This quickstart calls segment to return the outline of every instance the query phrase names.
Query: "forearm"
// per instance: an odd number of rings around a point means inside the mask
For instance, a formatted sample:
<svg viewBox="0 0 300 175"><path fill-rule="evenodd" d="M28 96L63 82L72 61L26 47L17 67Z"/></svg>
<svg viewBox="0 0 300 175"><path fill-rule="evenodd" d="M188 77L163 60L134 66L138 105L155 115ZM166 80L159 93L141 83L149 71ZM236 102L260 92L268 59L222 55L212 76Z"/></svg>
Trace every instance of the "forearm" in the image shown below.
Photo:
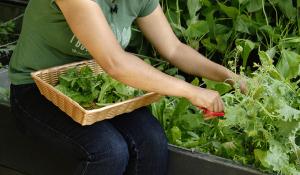
<svg viewBox="0 0 300 175"><path fill-rule="evenodd" d="M149 65L137 57L127 52L123 52L118 55L115 55L115 59L113 64L113 68L110 69L108 73L114 78L119 81L131 86L137 88L150 92L156 92L164 95L177 96L182 97L189 98L188 94L189 94L190 89L194 87L186 82L163 73Z"/></svg>
<svg viewBox="0 0 300 175"><path fill-rule="evenodd" d="M235 79L237 76L236 74L224 67L209 60L205 57L190 47L184 44L180 43L175 50L169 59L170 63L172 64L180 69L185 72L190 74L203 77L212 80L221 82L227 80L231 79ZM232 84L232 81L228 81L228 82Z"/></svg>

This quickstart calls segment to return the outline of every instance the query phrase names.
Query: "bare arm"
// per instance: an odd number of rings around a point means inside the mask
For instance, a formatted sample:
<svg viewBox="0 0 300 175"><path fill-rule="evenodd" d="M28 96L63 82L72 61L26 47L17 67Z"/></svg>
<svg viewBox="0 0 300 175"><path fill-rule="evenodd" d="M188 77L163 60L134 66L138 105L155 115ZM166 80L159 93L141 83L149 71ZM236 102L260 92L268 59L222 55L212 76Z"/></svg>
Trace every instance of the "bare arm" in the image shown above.
<svg viewBox="0 0 300 175"><path fill-rule="evenodd" d="M180 42L172 30L172 29L164 15L162 10L159 6L151 15L138 19L138 24L141 30L163 57L167 59L172 64L185 72L190 74L207 78L212 80L219 81L224 81L228 79L236 78L238 76L226 68L209 60L199 53L190 47Z"/></svg>
<svg viewBox="0 0 300 175"><path fill-rule="evenodd" d="M93 0L56 0L56 2L63 13L71 29L78 38L85 46L96 61L104 70L114 78L133 87L143 89L143 90L156 92L162 94L190 98L195 90L195 87L183 81L170 76L159 71L147 64L137 57L124 51L120 46L110 28L100 7ZM198 105L202 105L200 102Z"/></svg>
<svg viewBox="0 0 300 175"><path fill-rule="evenodd" d="M181 80L175 78L161 72L149 65L145 63L137 57L131 54L126 52L121 48L108 24L102 11L98 4L91 0L56 0L57 4L63 13L71 29L84 46L85 46L96 61L104 70L114 78L133 87L142 89L147 91L151 91L166 95L184 97L190 100L195 106L202 106L214 111L223 111L223 105L218 94L216 92L200 88L194 86ZM206 98L206 95L210 95L211 98Z"/></svg>

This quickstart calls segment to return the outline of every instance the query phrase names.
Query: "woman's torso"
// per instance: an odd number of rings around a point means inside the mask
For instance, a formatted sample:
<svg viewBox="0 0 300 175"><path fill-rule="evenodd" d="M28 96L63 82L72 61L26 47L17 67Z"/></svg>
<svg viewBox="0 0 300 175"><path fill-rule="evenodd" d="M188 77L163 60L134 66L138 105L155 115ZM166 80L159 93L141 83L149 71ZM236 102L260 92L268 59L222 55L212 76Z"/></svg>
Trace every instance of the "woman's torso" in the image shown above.
<svg viewBox="0 0 300 175"><path fill-rule="evenodd" d="M21 35L10 62L9 72L10 78L13 84L25 84L34 82L33 81L29 74L34 71L86 59L90 59L91 57L87 50L78 40L69 27L62 13L53 0L31 0L28 5L25 12ZM122 47L125 48L129 43L131 35L131 25L136 18L140 16L145 16L155 9L158 3L158 0L116 0L114 4L111 0L95 0L101 8L117 39Z"/></svg>

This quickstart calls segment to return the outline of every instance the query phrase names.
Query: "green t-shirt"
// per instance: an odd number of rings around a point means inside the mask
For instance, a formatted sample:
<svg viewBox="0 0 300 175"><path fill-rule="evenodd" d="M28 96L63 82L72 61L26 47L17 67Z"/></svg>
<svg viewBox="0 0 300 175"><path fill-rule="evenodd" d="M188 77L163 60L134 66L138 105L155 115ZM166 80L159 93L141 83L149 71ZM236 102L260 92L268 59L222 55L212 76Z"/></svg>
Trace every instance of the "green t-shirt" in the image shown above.
<svg viewBox="0 0 300 175"><path fill-rule="evenodd" d="M12 83L16 85L21 84L33 83L30 73L34 71L86 59L91 59L91 57L87 50L78 40L74 35L69 27L62 13L53 0L30 0L25 12L21 34L17 45L12 56L9 67L9 75ZM113 5L112 0L95 0L101 8L117 39L122 47L124 48L128 45L131 35L131 26L134 20L138 17L146 16L152 12L157 6L160 0L116 0ZM113 7L117 6L117 10Z"/></svg>

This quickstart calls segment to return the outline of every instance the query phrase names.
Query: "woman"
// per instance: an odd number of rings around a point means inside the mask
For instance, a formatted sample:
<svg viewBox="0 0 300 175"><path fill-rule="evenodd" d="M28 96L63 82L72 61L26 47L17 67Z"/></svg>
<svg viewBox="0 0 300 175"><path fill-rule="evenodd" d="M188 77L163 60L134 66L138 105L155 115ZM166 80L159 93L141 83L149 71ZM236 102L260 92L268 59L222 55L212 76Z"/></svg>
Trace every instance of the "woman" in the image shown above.
<svg viewBox="0 0 300 175"><path fill-rule="evenodd" d="M123 174L136 175L159 175L166 174L167 168L167 142L163 131L159 124L145 107L130 113L119 116L113 119L99 122L92 125L83 127L76 123L43 97L39 93L30 76L30 72L46 68L86 59L93 58L106 72L114 78L133 87L162 94L187 98L193 105L205 107L212 111L218 112L224 109L222 100L217 92L197 87L158 71L135 56L124 51L130 39L132 22L136 20L140 29L162 56L171 63L187 73L208 78L217 81L223 81L237 78L238 76L227 69L210 61L177 39L167 21L157 0L31 0L26 10L21 35L10 63L10 77L12 82L11 91L11 102L13 111L19 122L35 134L50 139L58 139L63 144L70 144L77 152L82 161L81 166L76 168L74 174L84 174L119 175Z"/></svg>

